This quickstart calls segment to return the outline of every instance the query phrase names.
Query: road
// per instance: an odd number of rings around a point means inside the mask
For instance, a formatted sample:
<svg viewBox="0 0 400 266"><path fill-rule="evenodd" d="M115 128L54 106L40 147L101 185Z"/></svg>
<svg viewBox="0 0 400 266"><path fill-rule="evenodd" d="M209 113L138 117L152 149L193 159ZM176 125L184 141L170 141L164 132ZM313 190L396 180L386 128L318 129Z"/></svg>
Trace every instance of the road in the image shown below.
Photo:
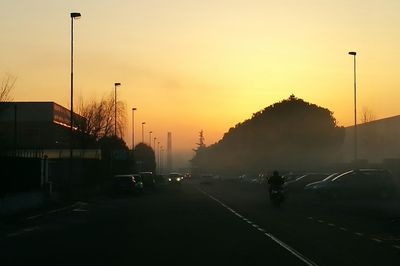
<svg viewBox="0 0 400 266"><path fill-rule="evenodd" d="M400 257L400 223L397 218L383 215L373 215L369 212L349 210L341 207L314 203L304 200L299 196L293 195L279 208L272 207L266 199L265 189L262 185L225 181L202 182L194 180L175 186L160 186L156 191L139 196L112 198L104 197L40 215L27 217L15 223L3 225L0 229L0 249L1 265L186 265L399 265Z"/></svg>

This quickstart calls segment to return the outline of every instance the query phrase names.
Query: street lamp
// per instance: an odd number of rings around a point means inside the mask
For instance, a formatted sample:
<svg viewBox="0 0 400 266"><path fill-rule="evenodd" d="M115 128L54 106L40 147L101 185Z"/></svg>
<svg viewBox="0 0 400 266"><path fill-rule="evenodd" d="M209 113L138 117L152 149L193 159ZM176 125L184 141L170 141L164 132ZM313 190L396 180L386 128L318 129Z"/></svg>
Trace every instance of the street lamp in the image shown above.
<svg viewBox="0 0 400 266"><path fill-rule="evenodd" d="M159 153L160 149L160 142L157 142L157 154L156 152L157 160L156 158L157 162L157 165L160 170L160 164L159 166L160 160L159 162L159 157L160 151Z"/></svg>
<svg viewBox="0 0 400 266"><path fill-rule="evenodd" d="M116 138L117 136L117 87L122 85L120 84L122 83L116 82L118 83L114 83L115 93L115 101L114 105L115 109L115 116L114 131L115 131L114 134Z"/></svg>
<svg viewBox="0 0 400 266"><path fill-rule="evenodd" d="M154 153L156 148L155 143L157 138L155 137L154 137L153 141Z"/></svg>
<svg viewBox="0 0 400 266"><path fill-rule="evenodd" d="M149 145L151 148L151 143L152 137L151 139L152 131L149 131Z"/></svg>
<svg viewBox="0 0 400 266"><path fill-rule="evenodd" d="M74 35L73 31L74 32L73 28L74 24L73 22L75 19L79 19L81 16L81 14L76 12L72 12L74 13L70 13L71 21L71 71L70 90L70 95L71 93L70 102L70 157L72 160L73 154L73 45L74 41L73 39Z"/></svg>
<svg viewBox="0 0 400 266"><path fill-rule="evenodd" d="M142 143L144 143L144 126L146 123L147 122L142 122Z"/></svg>
<svg viewBox="0 0 400 266"><path fill-rule="evenodd" d="M160 148L160 160L159 158L160 164L160 173L162 173L164 169L163 170L164 166L163 157L165 156L163 156L164 154L164 149L162 145Z"/></svg>
<svg viewBox="0 0 400 266"><path fill-rule="evenodd" d="M354 83L354 159L355 163L357 162L358 158L358 150L357 131L357 117L356 98L356 55L357 53L353 51L352 51L347 54L354 56L353 57L353 65Z"/></svg>
<svg viewBox="0 0 400 266"><path fill-rule="evenodd" d="M135 145L134 130L135 129L134 124L134 112L135 110L136 112L137 108L132 108L132 150L134 150Z"/></svg>

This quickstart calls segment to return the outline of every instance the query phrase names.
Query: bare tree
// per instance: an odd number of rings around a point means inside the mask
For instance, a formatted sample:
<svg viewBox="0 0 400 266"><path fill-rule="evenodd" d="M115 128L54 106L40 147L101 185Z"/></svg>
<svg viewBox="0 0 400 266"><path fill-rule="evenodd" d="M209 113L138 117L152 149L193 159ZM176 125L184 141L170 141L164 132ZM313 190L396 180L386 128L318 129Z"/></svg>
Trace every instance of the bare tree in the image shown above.
<svg viewBox="0 0 400 266"><path fill-rule="evenodd" d="M11 101L12 99L12 97L10 95L11 92L14 87L16 81L16 77L10 74L6 74L2 79L0 87L0 102Z"/></svg>
<svg viewBox="0 0 400 266"><path fill-rule="evenodd" d="M82 130L83 132L92 136L97 140L103 137L108 136L114 136L114 123L115 118L114 99L113 94L103 97L98 101L93 99L85 103L81 98L79 105L78 111L82 116L86 118L86 122L85 126ZM117 101L117 135L122 136L125 129L127 120L126 115L126 107L123 102Z"/></svg>
<svg viewBox="0 0 400 266"><path fill-rule="evenodd" d="M361 118L360 116L361 122L362 123L367 123L372 121L376 119L376 118L373 112L370 108L366 107L363 107L361 113Z"/></svg>

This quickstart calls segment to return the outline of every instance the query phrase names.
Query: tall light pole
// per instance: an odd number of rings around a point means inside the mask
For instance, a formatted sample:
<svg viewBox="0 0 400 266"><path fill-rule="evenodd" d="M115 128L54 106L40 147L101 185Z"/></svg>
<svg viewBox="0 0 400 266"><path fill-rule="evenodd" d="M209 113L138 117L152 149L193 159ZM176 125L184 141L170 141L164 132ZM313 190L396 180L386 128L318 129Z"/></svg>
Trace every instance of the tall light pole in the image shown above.
<svg viewBox="0 0 400 266"><path fill-rule="evenodd" d="M356 55L357 53L353 51L352 51L347 54L354 56L353 57L353 66L354 84L354 159L355 163L357 163L358 157L358 149L357 130L357 106L356 95L357 97L356 90Z"/></svg>
<svg viewBox="0 0 400 266"><path fill-rule="evenodd" d="M160 149L160 142L157 142L157 154L156 152L157 160L157 165L160 170L160 164L159 157L160 151L159 153Z"/></svg>
<svg viewBox="0 0 400 266"><path fill-rule="evenodd" d="M162 145L160 148L161 149L160 152L160 172L162 173L164 170L164 164L163 159L164 149Z"/></svg>
<svg viewBox="0 0 400 266"><path fill-rule="evenodd" d="M74 31L73 29L74 23L73 23L75 19L79 19L81 16L81 14L76 12L72 12L74 13L70 13L71 21L71 71L70 90L71 97L70 102L70 157L72 160L73 154L73 55L74 55L73 51L74 35ZM71 171L72 173L72 168Z"/></svg>
<svg viewBox="0 0 400 266"><path fill-rule="evenodd" d="M144 126L146 123L147 122L142 122L142 143L144 143Z"/></svg>
<svg viewBox="0 0 400 266"><path fill-rule="evenodd" d="M153 143L153 147L155 153L156 148L155 143L157 138L155 137L154 136Z"/></svg>
<svg viewBox="0 0 400 266"><path fill-rule="evenodd" d="M117 87L122 85L120 84L122 83L116 82L118 83L114 83L115 95L115 100L114 98L115 102L114 103L115 111L114 132L115 130L114 134L116 138L117 136Z"/></svg>
<svg viewBox="0 0 400 266"><path fill-rule="evenodd" d="M138 108L132 108L132 149L133 151L135 146L135 142L134 129L135 129L134 124L134 111L138 110L136 109Z"/></svg>
<svg viewBox="0 0 400 266"><path fill-rule="evenodd" d="M152 137L151 139L152 131L149 131L149 145L151 148L151 143Z"/></svg>

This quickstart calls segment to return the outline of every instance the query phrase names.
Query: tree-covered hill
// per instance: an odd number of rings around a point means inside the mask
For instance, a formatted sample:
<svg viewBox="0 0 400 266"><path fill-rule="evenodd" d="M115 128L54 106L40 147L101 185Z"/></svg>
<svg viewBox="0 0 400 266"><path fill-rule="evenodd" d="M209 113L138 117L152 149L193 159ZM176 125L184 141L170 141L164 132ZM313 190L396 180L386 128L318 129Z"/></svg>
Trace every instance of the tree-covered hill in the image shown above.
<svg viewBox="0 0 400 266"><path fill-rule="evenodd" d="M194 168L204 172L254 172L267 171L275 169L288 170L296 170L317 169L330 163L336 158L338 149L343 141L344 137L344 127L338 127L332 112L325 108L304 101L292 95L289 98L269 106L258 112L253 114L252 118L238 124L227 132L219 142L199 150L191 161Z"/></svg>

